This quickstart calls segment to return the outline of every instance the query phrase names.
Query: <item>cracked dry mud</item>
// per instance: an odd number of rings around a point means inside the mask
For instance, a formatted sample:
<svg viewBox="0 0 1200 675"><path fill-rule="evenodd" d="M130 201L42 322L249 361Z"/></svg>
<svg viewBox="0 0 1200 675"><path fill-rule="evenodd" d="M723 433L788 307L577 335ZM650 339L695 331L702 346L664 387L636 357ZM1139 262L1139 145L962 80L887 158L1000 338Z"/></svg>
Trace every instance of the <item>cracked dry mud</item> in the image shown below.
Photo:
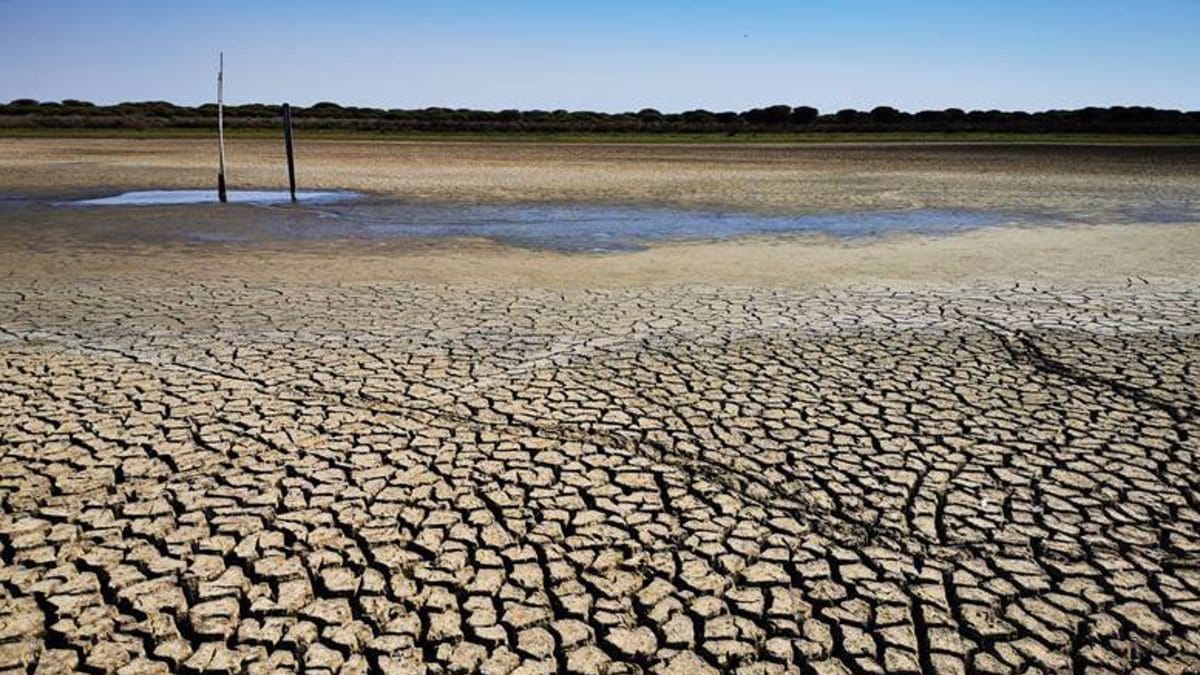
<svg viewBox="0 0 1200 675"><path fill-rule="evenodd" d="M1182 285L1043 289L989 285L932 288L516 290L383 283L358 286L118 282L0 285L0 669L28 672L554 672L1195 672L1200 669L1200 502L1196 472L1200 294Z"/></svg>

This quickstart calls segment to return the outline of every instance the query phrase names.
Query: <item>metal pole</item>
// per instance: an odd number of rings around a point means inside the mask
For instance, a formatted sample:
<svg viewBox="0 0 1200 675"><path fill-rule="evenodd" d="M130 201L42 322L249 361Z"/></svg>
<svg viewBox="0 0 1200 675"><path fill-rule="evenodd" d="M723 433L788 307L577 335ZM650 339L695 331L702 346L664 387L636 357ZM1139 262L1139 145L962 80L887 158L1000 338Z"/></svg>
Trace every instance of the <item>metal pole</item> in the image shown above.
<svg viewBox="0 0 1200 675"><path fill-rule="evenodd" d="M220 55L220 62L217 83L218 113L219 170L218 175L218 196L221 203L227 203L225 167L225 148L223 130L223 51Z"/></svg>
<svg viewBox="0 0 1200 675"><path fill-rule="evenodd" d="M296 182L294 162L293 137L293 131L290 106L287 102L282 105L282 111L289 183L291 200L293 204L297 202L296 193Z"/></svg>

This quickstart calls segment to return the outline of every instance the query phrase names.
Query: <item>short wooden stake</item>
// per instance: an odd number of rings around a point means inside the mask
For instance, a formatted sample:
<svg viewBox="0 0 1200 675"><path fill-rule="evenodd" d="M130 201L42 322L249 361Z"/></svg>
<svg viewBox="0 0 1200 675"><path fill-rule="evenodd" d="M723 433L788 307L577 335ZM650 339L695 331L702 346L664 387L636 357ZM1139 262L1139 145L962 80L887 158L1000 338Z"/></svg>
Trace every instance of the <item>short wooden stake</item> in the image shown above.
<svg viewBox="0 0 1200 675"><path fill-rule="evenodd" d="M287 102L282 105L282 111L289 183L291 201L296 204L296 182L294 162L293 132L290 105Z"/></svg>

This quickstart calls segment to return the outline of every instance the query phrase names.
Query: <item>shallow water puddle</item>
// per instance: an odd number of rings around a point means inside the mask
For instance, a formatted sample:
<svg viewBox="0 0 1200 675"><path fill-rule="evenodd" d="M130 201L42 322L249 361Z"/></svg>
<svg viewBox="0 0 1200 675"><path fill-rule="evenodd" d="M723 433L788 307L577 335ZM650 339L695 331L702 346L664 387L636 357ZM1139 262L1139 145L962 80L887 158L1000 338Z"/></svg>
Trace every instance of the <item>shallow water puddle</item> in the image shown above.
<svg viewBox="0 0 1200 675"><path fill-rule="evenodd" d="M82 206L156 206L219 203L218 194L214 189L205 190L151 190L127 192L112 196L64 202L64 204ZM290 193L286 191L246 191L235 190L227 192L228 202L238 204L260 204L265 205L291 203ZM353 198L360 195L347 191L304 191L296 193L298 203L326 203L343 199Z"/></svg>
<svg viewBox="0 0 1200 675"><path fill-rule="evenodd" d="M965 229L1006 224L1016 220L1012 214L958 210L923 210L799 215L769 215L750 213L601 205L441 205L398 203L342 203L325 211L335 222L326 223L326 229L366 238L462 236L484 237L523 247L575 251L637 250L654 241L720 239L746 235L813 233L841 236L868 236L893 232L948 233Z"/></svg>
<svg viewBox="0 0 1200 675"><path fill-rule="evenodd" d="M215 189L199 190L149 190L81 200L40 203L44 220L56 221L55 213L71 212L76 226L109 240L220 242L265 242L480 237L519 247L574 252L607 252L639 250L654 242L721 239L751 235L814 234L854 238L900 233L946 235L984 227L1061 225L1092 222L1137 223L1200 221L1200 213L1190 204L1141 204L1123 211L1100 214L1071 214L1041 210L996 210L941 208L811 213L785 215L638 205L570 204L449 203L403 201L338 190L301 192L295 205L286 191L232 191L229 205L217 204ZM0 210L19 209L17 201L6 207L0 201Z"/></svg>

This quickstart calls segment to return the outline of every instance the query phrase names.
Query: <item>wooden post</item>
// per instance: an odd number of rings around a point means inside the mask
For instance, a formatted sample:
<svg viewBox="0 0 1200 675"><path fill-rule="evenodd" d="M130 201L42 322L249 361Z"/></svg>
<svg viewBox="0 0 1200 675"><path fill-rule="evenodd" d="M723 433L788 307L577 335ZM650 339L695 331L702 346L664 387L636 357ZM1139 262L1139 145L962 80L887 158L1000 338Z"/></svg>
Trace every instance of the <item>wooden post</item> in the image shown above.
<svg viewBox="0 0 1200 675"><path fill-rule="evenodd" d="M219 154L218 189L218 198L221 203L227 203L225 167L225 149L223 131L223 51L220 55L220 62L217 83L218 113L218 132Z"/></svg>
<svg viewBox="0 0 1200 675"><path fill-rule="evenodd" d="M297 203L296 192L296 181L294 164L293 133L290 105L287 103L282 104L282 111L289 183L290 193L292 203Z"/></svg>

